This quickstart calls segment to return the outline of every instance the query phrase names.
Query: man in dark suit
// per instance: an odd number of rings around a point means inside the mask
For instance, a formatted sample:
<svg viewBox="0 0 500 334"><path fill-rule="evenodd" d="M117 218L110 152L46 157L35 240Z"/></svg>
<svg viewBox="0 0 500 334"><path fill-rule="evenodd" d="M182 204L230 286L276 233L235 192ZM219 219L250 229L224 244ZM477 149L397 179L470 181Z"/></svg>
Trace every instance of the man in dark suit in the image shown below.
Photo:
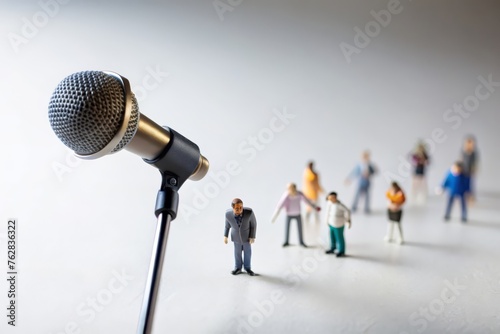
<svg viewBox="0 0 500 334"><path fill-rule="evenodd" d="M241 273L242 266L249 275L254 276L255 274L251 269L251 244L255 241L257 222L252 209L244 207L241 199L235 197L231 204L232 209L228 209L225 214L225 220L224 243L228 244L228 235L231 228L231 239L234 244L235 268L231 273L236 276ZM242 260L242 252L244 256Z"/></svg>

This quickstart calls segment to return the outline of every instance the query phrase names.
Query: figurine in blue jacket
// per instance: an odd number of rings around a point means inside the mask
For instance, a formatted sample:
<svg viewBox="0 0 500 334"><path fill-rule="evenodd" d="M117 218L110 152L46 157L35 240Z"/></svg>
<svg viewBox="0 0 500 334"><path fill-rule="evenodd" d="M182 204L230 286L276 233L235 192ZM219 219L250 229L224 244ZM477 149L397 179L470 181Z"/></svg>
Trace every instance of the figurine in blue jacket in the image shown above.
<svg viewBox="0 0 500 334"><path fill-rule="evenodd" d="M370 213L370 186L372 177L377 173L377 169L374 164L370 160L370 151L364 151L362 155L362 161L358 164L355 167L348 177L345 182L347 186L351 181L351 179L358 179L358 183L356 192L354 200L352 206L352 211L353 213L357 211L358 203L361 196L364 196L365 203L365 213Z"/></svg>
<svg viewBox="0 0 500 334"><path fill-rule="evenodd" d="M442 190L447 190L449 195L444 219L447 221L449 220L454 200L458 197L460 199L462 211L462 222L466 223L467 219L467 197L470 191L469 187L469 183L467 177L463 172L462 162L456 162L450 169L442 185Z"/></svg>

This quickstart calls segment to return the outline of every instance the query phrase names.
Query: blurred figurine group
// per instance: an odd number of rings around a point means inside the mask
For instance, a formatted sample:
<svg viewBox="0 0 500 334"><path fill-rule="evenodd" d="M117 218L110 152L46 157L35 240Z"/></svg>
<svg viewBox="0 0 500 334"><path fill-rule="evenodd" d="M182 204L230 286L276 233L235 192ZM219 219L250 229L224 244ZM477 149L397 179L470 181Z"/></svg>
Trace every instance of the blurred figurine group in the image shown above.
<svg viewBox="0 0 500 334"><path fill-rule="evenodd" d="M367 215L371 212L370 203L370 190L373 176L377 174L377 167L371 162L369 151L364 151L360 161L346 178L346 185L356 181L356 189L351 209L340 201L336 192L330 192L326 197L326 206L325 221L329 228L330 248L325 251L326 254L334 254L338 257L345 257L346 245L344 234L344 227L351 228L351 212L357 212L360 200L364 199L364 211ZM308 162L303 174L303 191L298 190L296 183L289 183L286 190L279 200L271 221L274 223L283 209L285 213L285 235L283 247L289 246L290 227L292 220L296 222L300 246L307 247L304 239L301 204L306 204L306 212L305 221L307 225L313 216L315 223L320 223L320 213L319 199L324 190L320 184L319 174L315 170L313 162ZM445 222L449 221L455 200L459 199L461 206L461 219L464 224L467 220L467 206L469 201L475 201L474 184L479 157L474 136L467 136L458 161L454 163L448 171L441 185L437 190L438 195L447 191L448 195L444 218ZM251 276L255 275L251 268L251 245L255 241L257 222L252 209L244 207L241 199L235 198L231 203L231 209L226 211L225 219L224 242L228 243L229 231L234 247L235 267L231 274L236 275L242 273L242 268ZM406 196L404 191L398 183L393 181L386 192L388 221L386 234L384 240L389 243L395 242L400 245L404 244L403 232L401 223ZM431 161L424 142L419 142L408 157L413 167L411 199L417 205L424 205L427 199L428 191L426 177L427 167Z"/></svg>

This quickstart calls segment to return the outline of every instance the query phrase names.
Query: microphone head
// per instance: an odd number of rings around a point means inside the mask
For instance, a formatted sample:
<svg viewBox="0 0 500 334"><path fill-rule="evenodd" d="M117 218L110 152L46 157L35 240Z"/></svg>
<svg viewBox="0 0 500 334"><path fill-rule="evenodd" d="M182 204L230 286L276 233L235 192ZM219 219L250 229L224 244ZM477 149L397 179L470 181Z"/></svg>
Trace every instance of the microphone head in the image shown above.
<svg viewBox="0 0 500 334"><path fill-rule="evenodd" d="M50 100L48 111L49 121L53 130L59 139L68 147L73 150L78 157L86 159L94 159L120 150L127 145L134 136L138 126L140 114L137 102L131 90L128 80L115 73L96 71L85 71L72 74L61 81L55 90Z"/></svg>

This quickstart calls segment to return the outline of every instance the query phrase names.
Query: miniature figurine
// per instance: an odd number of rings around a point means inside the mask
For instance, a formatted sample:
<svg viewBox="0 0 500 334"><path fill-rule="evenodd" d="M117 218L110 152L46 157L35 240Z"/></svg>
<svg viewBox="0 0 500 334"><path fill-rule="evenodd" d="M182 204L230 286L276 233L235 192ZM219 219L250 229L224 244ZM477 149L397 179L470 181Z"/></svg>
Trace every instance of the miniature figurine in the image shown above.
<svg viewBox="0 0 500 334"><path fill-rule="evenodd" d="M293 218L297 221L299 240L300 244L304 247L307 247L303 239L302 223L301 214L301 207L300 203L303 201L308 204L312 206L315 210L319 211L320 207L316 205L307 199L302 192L298 191L295 183L290 183L287 187L287 191L283 195L278 204L274 215L272 219L273 224L275 222L282 208L285 208L286 214L286 237L284 242L283 247L289 246L289 237L290 223Z"/></svg>
<svg viewBox="0 0 500 334"><path fill-rule="evenodd" d="M475 201L476 194L475 193L475 180L478 168L479 154L477 149L477 145L475 137L470 135L465 138L463 148L461 154L461 158L463 165L463 174L467 178L469 193L467 199L471 202Z"/></svg>
<svg viewBox="0 0 500 334"><path fill-rule="evenodd" d="M392 182L391 187L386 193L386 196L389 201L388 208L388 217L389 219L387 233L384 240L387 242L393 242L393 234L394 226L396 226L399 233L399 237L398 242L401 246L404 242L401 223L402 211L402 207L405 202L405 195L403 191L397 182Z"/></svg>
<svg viewBox="0 0 500 334"><path fill-rule="evenodd" d="M310 161L303 174L303 192L308 200L318 206L319 194L323 193L323 190L320 184L319 179L319 175L314 169L314 162ZM314 209L315 208L307 204L306 213L306 223L308 223L311 213L313 213L315 218L315 222L319 223L320 219L318 211Z"/></svg>
<svg viewBox="0 0 500 334"><path fill-rule="evenodd" d="M421 205L426 203L428 191L426 179L426 168L429 163L430 159L424 142L419 142L414 150L411 154L411 160L413 164L414 168L413 176L412 193L412 199L415 203Z"/></svg>
<svg viewBox="0 0 500 334"><path fill-rule="evenodd" d="M236 198L231 203L232 209L228 209L225 214L224 244L227 244L229 232L231 229L231 239L234 244L235 267L231 274L236 275L241 273L242 266L250 276L254 276L255 274L251 269L251 255L252 253L251 246L254 242L256 237L256 231L257 225L256 218L251 208L243 207L242 199ZM242 259L242 252L244 255L244 259Z"/></svg>
<svg viewBox="0 0 500 334"><path fill-rule="evenodd" d="M463 166L461 162L456 162L450 169L438 193L442 193L444 190L448 190L449 195L444 220L449 221L454 199L457 197L460 199L462 212L461 215L461 219L464 224L467 220L467 203L466 198L469 193L469 181L467 177L463 172Z"/></svg>
<svg viewBox="0 0 500 334"><path fill-rule="evenodd" d="M345 256L345 250L344 227L347 223L347 225L350 230L351 226L350 210L342 203L337 199L337 192L331 192L327 197L326 220L330 230L330 234L331 246L330 250L326 250L326 254L334 254L336 249L338 251L336 255L338 257Z"/></svg>
<svg viewBox="0 0 500 334"><path fill-rule="evenodd" d="M371 163L370 158L370 151L364 151L362 155L362 161L355 167L346 180L346 184L350 183L351 179L356 178L358 179L357 189L354 201L352 207L352 212L356 212L359 200L361 196L365 196L365 213L370 213L370 188L371 180L372 176L377 172L376 167Z"/></svg>

